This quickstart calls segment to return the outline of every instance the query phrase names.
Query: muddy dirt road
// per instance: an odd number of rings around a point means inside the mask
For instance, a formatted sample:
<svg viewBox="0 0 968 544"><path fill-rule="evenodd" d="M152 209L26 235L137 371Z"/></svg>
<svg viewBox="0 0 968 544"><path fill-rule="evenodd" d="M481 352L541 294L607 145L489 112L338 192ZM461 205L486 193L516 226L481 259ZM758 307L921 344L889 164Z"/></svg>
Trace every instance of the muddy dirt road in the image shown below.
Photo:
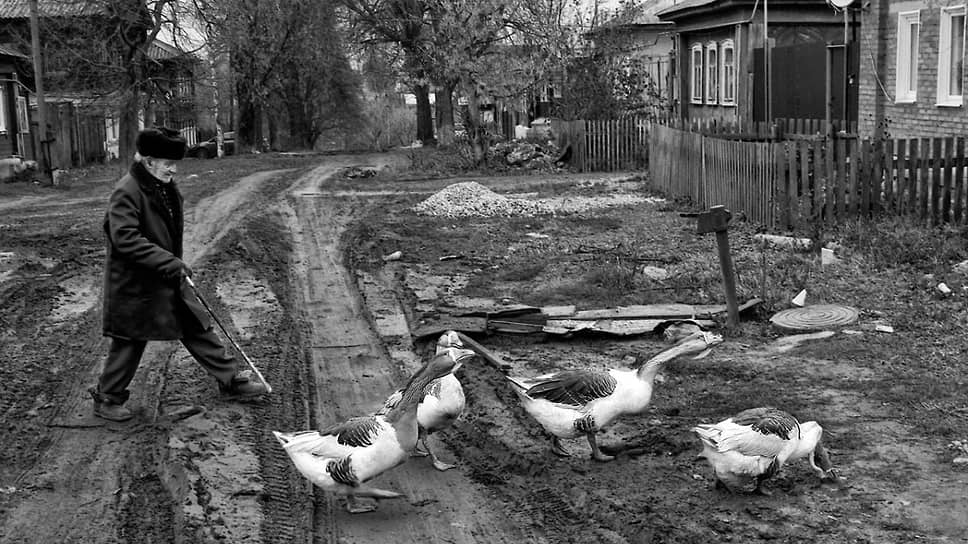
<svg viewBox="0 0 968 544"><path fill-rule="evenodd" d="M131 405L139 417L127 424L105 423L92 417L85 389L95 377L107 343L100 337L101 217L113 181L92 179L55 191L17 187L0 194L0 383L6 386L0 401L0 543L96 542L385 543L558 543L827 542L839 544L899 542L963 543L968 532L968 474L946 445L967 432L961 418L965 377L956 355L967 351L953 338L946 345L900 325L896 336L844 335L793 352L781 351L766 328L753 323L701 360L669 363L647 415L620 421L598 442L619 452L607 466L590 460L584 440L565 441L574 456L562 459L549 454L548 439L520 407L501 371L485 364L467 364L459 373L469 405L457 425L430 438L439 455L459 468L441 473L417 457L373 483L407 494L405 499L381 502L378 512L351 516L340 501L313 488L296 472L270 431L310 429L373 411L417 367L430 348L411 339L422 311L485 304L488 298L566 289L576 270L559 273L551 259L532 267L529 256L570 244L584 251L614 246L625 229L648 234L651 256L683 252L670 266L692 267L695 246L704 243L676 213L647 202L613 212L586 211L541 218L438 220L413 217L411 206L457 180L351 179L338 175L345 165L400 166L406 156L236 157L219 161L185 161L181 186L186 198L186 252L204 296L275 388L273 396L247 403L225 402L179 343L152 343L133 384ZM733 411L749 400L785 405L825 423L833 460L847 484L822 486L804 465L790 466L772 483L773 497L730 496L714 492L689 426ZM494 336L479 338L516 371L528 376L574 366L609 369L666 348L660 338ZM641 185L563 174L514 178L474 178L494 189L568 200L644 194ZM918 359L926 341L938 347L931 366ZM380 259L395 249L404 251L399 262ZM585 263L586 252L562 261Z"/></svg>

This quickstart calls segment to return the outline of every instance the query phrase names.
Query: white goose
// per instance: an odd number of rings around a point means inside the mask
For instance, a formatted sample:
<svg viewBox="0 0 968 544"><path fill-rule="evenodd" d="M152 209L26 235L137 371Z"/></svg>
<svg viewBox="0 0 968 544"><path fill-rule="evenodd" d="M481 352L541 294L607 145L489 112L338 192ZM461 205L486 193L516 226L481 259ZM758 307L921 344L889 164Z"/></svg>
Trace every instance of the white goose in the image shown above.
<svg viewBox="0 0 968 544"><path fill-rule="evenodd" d="M460 368L461 364L459 361L451 372L430 382L423 390L423 395L417 407L418 437L416 455L424 456L429 455L436 470L445 471L456 466L440 461L427 443L428 436L453 424L462 413L466 403L464 391L460 382L454 373ZM436 347L436 354L440 354L451 348L464 348L456 331L447 331L438 340ZM377 413L384 413L398 404L402 398L403 390L399 389L387 399L383 408Z"/></svg>
<svg viewBox="0 0 968 544"><path fill-rule="evenodd" d="M376 504L359 504L355 497L367 497L385 499L401 497L400 493L374 488L363 484L406 461L415 447L418 435L417 422L417 406L428 383L451 372L456 366L465 362L475 355L473 351L450 347L426 363L413 375L404 389L399 403L385 413L353 418L320 431L306 431L295 433L273 432L301 474L322 489L347 496L347 510L354 513L376 510Z"/></svg>
<svg viewBox="0 0 968 544"><path fill-rule="evenodd" d="M585 435L592 451L592 457L599 461L609 461L615 458L601 452L596 442L596 433L622 416L640 414L646 411L650 404L655 377L664 363L682 355L701 352L723 341L721 336L704 332L699 332L683 339L674 346L653 357L638 369L587 370L570 370L533 378L508 377L520 399L524 408L552 437L552 450L556 455L570 456L560 443L560 438L572 438Z"/></svg>
<svg viewBox="0 0 968 544"><path fill-rule="evenodd" d="M753 493L768 494L761 486L763 482L776 474L785 463L807 457L812 468L822 479L827 478L837 481L838 477L831 467L828 455L821 442L823 429L816 421L800 423L792 414L770 407L761 407L746 410L715 424L700 424L692 429L702 442L703 450L698 456L707 460L715 472L717 488L725 488L731 491L749 491L751 484Z"/></svg>

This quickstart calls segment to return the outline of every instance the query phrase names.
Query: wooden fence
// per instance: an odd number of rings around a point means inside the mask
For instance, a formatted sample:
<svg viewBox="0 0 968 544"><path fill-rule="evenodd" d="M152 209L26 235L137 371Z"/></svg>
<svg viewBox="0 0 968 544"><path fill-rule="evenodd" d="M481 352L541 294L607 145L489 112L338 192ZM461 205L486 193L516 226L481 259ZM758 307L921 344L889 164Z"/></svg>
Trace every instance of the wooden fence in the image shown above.
<svg viewBox="0 0 968 544"><path fill-rule="evenodd" d="M804 228L819 224L832 224L852 217L868 217L881 213L907 215L933 224L968 222L968 175L964 137L905 139L874 141L833 135L762 142L732 141L652 124L649 137L650 176L656 186L674 196L689 197L702 207L722 204L735 213L742 212L751 220L776 228Z"/></svg>
<svg viewBox="0 0 968 544"><path fill-rule="evenodd" d="M614 171L644 169L647 165L648 121L638 118L623 118L608 120L585 120L569 121L553 120L551 129L559 147L563 150L570 146L571 150L570 163L582 172L597 171Z"/></svg>

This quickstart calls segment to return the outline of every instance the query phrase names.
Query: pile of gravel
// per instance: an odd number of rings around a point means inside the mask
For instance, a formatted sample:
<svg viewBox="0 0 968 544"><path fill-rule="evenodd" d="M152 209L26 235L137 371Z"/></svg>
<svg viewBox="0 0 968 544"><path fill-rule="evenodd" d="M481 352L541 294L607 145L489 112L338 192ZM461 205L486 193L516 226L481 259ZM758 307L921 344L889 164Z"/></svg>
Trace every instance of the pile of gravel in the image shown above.
<svg viewBox="0 0 968 544"><path fill-rule="evenodd" d="M523 215L527 216L551 213L551 208L540 202L502 196L476 182L461 182L449 186L416 205L413 209L417 214L451 218L474 217L506 217Z"/></svg>

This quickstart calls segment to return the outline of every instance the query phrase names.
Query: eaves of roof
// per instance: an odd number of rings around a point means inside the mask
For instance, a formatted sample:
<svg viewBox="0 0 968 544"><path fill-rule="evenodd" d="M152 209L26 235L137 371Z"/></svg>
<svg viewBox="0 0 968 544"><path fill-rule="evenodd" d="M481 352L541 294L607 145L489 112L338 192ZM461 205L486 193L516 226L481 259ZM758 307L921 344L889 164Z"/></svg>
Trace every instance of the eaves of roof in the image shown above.
<svg viewBox="0 0 968 544"><path fill-rule="evenodd" d="M47 17L72 17L97 15L103 13L103 5L91 0L38 0L38 14ZM0 19L19 19L30 18L30 2L26 0L0 0Z"/></svg>

